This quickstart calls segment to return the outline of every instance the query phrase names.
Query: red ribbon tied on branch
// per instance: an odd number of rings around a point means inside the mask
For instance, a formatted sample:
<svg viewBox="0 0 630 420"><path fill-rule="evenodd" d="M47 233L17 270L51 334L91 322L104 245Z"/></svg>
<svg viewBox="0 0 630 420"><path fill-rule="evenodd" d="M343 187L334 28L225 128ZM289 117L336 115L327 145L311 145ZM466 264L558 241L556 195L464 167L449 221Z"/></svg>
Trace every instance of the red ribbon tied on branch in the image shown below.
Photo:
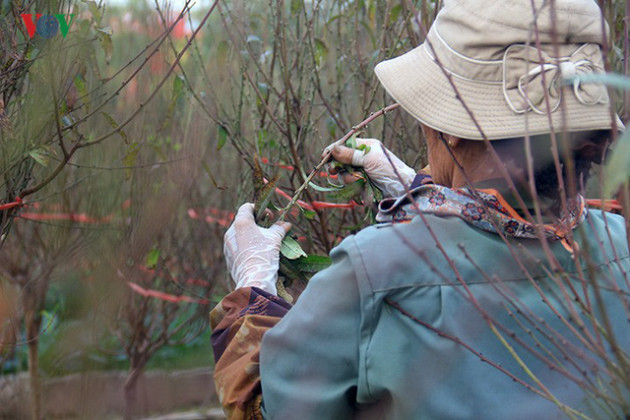
<svg viewBox="0 0 630 420"><path fill-rule="evenodd" d="M19 197L17 197L14 202L12 202L0 205L0 211L7 210L15 207L19 207L23 205L23 202L21 198Z"/></svg>

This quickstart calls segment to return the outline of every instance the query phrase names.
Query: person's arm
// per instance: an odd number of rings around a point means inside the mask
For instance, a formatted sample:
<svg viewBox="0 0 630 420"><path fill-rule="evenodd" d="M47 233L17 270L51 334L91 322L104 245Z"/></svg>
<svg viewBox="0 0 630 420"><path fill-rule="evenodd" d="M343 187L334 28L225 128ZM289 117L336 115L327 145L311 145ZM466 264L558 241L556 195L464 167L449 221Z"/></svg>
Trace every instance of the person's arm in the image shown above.
<svg viewBox="0 0 630 420"><path fill-rule="evenodd" d="M231 419L253 419L260 418L260 383L258 371L258 357L261 339L266 330L272 327L289 309L290 305L276 296L276 284L279 265L279 253L281 242L291 225L287 223L278 223L268 228L257 227L254 217L254 205L249 202L240 207L233 223L226 233L224 239L224 251L228 268L236 289L228 295L212 310L210 317L212 332L211 338L215 359L215 369L214 376L218 395L225 410Z"/></svg>
<svg viewBox="0 0 630 420"><path fill-rule="evenodd" d="M210 318L212 332L211 339L215 360L214 376L217 393L225 411L230 419L262 419L260 412L261 391L258 365L259 361L260 343L265 332L274 326L291 307L287 302L257 287L243 287L237 289L222 299L220 303L211 311Z"/></svg>
<svg viewBox="0 0 630 420"><path fill-rule="evenodd" d="M313 277L295 305L278 324L264 335L260 355L260 368L262 383L262 401L264 417L272 419L341 419L352 418L352 414L356 409L356 396L361 378L359 365L362 321L360 293L356 279L357 269L352 263L360 259L350 256L355 249L353 239L347 239L342 245L331 252L333 264Z"/></svg>
<svg viewBox="0 0 630 420"><path fill-rule="evenodd" d="M211 313L212 341L216 362L214 375L218 394L224 408L230 419L261 419L261 400L266 418L291 418L298 413L307 418L344 418L352 412L359 379L359 348L361 316L359 292L355 277L355 271L347 250L354 240L347 240L330 254L334 263L327 269L314 276L292 311L289 304L272 294L256 287L240 287L224 298Z"/></svg>

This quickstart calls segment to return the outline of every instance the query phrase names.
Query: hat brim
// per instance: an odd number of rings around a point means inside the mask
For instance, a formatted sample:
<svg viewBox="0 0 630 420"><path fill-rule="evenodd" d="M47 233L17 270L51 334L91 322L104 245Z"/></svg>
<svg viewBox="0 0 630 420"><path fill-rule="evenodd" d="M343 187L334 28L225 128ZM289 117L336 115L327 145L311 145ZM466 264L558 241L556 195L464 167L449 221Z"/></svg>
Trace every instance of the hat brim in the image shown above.
<svg viewBox="0 0 630 420"><path fill-rule="evenodd" d="M427 52L424 44L396 58L379 63L375 69L375 73L386 90L403 108L422 123L436 130L465 139L481 140L485 137L490 140L503 139L523 136L526 132L532 135L548 133L552 131L548 115L531 112L519 114L510 109L504 96L502 83L477 82L452 75L450 82L438 64ZM564 105L551 114L551 123L554 132L609 129L613 126L609 104L583 105L571 94L563 94ZM618 129L624 129L621 121L615 116ZM456 95L453 84L457 87L460 98ZM464 107L464 102L470 112Z"/></svg>

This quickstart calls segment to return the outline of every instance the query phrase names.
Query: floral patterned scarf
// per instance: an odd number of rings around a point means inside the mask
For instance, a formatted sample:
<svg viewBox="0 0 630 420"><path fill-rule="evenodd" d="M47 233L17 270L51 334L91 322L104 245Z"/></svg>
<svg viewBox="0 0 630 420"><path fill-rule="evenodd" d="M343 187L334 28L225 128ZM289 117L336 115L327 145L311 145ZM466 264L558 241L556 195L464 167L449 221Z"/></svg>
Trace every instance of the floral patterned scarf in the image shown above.
<svg viewBox="0 0 630 420"><path fill-rule="evenodd" d="M499 230L506 236L521 238L537 238L536 226L526 220L512 207L508 203L496 189L476 189L474 193L470 188L452 188L436 185L423 185L409 191L415 202L411 202L407 196L385 199L379 204L379 212L376 218L377 222L409 222L419 211L440 216L454 216L459 217L479 229L495 233ZM548 224L540 225L544 236L550 241L560 241L569 252L573 252L573 247L568 238L570 232L584 220L587 214L587 209L584 198L579 195L568 202L568 208L562 213L561 217Z"/></svg>

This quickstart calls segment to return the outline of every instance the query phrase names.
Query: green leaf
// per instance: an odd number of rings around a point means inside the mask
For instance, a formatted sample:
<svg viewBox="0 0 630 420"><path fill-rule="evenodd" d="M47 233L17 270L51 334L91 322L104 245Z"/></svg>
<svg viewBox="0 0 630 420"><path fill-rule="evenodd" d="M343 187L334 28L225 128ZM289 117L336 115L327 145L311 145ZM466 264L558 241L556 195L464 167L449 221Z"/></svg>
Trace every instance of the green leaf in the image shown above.
<svg viewBox="0 0 630 420"><path fill-rule="evenodd" d="M315 58L318 66L319 65L320 65L325 61L328 54L328 48L324 42L320 39L319 38L315 38Z"/></svg>
<svg viewBox="0 0 630 420"><path fill-rule="evenodd" d="M603 192L604 198L609 198L616 192L623 183L627 182L630 177L630 130L624 133L622 137L618 139L610 158L610 159L604 168L604 178Z"/></svg>
<svg viewBox="0 0 630 420"><path fill-rule="evenodd" d="M294 15L300 12L304 7L304 1L302 0L291 0L290 7L290 11L292 15Z"/></svg>
<svg viewBox="0 0 630 420"><path fill-rule="evenodd" d="M73 83L77 91L79 97L83 102L85 106L88 113L90 109L90 102L88 99L88 90L87 86L83 77L79 74L74 78Z"/></svg>
<svg viewBox="0 0 630 420"><path fill-rule="evenodd" d="M113 117L112 117L108 114L104 112L101 112L101 114L108 122L113 128L117 130L118 133L126 144L130 144L129 143L126 133L123 130L119 128L119 124L115 121Z"/></svg>
<svg viewBox="0 0 630 420"><path fill-rule="evenodd" d="M156 248L152 248L147 255L146 262L145 264L147 268L152 269L154 269L157 265L160 255L160 250Z"/></svg>
<svg viewBox="0 0 630 420"><path fill-rule="evenodd" d="M353 148L354 150L357 146L356 139L358 137L358 133L354 133L350 138L346 140L345 145L347 147Z"/></svg>
<svg viewBox="0 0 630 420"><path fill-rule="evenodd" d="M255 218L257 222L261 221L270 201L272 193L281 175L277 174L265 184L262 169L258 160L257 154L254 158L253 178L254 190L254 195L255 209L254 207Z"/></svg>
<svg viewBox="0 0 630 420"><path fill-rule="evenodd" d="M363 190L365 183L365 179L361 179L357 181L347 185L342 188L334 193L330 193L330 196L336 200L341 201L347 201L354 198L360 194Z"/></svg>
<svg viewBox="0 0 630 420"><path fill-rule="evenodd" d="M55 322L57 319L56 314L59 309L57 305L56 305L54 309L50 311L44 310L41 311L42 318L44 318L44 320L43 324L48 326L52 326Z"/></svg>
<svg viewBox="0 0 630 420"><path fill-rule="evenodd" d="M29 152L30 157L34 159L36 162L45 167L47 167L49 162L49 158L46 154L45 150L41 148L39 148Z"/></svg>
<svg viewBox="0 0 630 420"><path fill-rule="evenodd" d="M366 178L367 182L366 187L371 191L373 199L374 204L378 204L384 198L382 192L373 182L367 175L363 169L364 177L365 180ZM373 220L371 224L375 223L377 221Z"/></svg>
<svg viewBox="0 0 630 420"><path fill-rule="evenodd" d="M183 77L179 75L175 75L173 79L172 93L170 102L167 111L162 119L162 123L160 127L159 131L165 130L171 123L173 116L177 109L177 105L180 98L183 94L185 85L185 81Z"/></svg>
<svg viewBox="0 0 630 420"><path fill-rule="evenodd" d="M307 255L303 250L300 245L296 240L291 237L287 235L284 238L281 244L280 253L287 258L291 260L297 259L301 257L306 257Z"/></svg>
<svg viewBox="0 0 630 420"><path fill-rule="evenodd" d="M317 214L315 211L307 210L303 210L302 213L304 216L306 218L310 220L316 219L315 218Z"/></svg>
<svg viewBox="0 0 630 420"><path fill-rule="evenodd" d="M131 178L132 172L131 167L135 166L137 158L140 148L138 143L133 143L129 148L123 160L123 164L127 169L125 170L126 178L127 180Z"/></svg>
<svg viewBox="0 0 630 420"><path fill-rule="evenodd" d="M391 9L389 15L389 20L390 24L392 24L396 23L399 17L402 10L402 5L398 4Z"/></svg>
<svg viewBox="0 0 630 420"><path fill-rule="evenodd" d="M229 59L231 52L231 44L225 40L219 42L216 52L217 64L221 66L225 65Z"/></svg>
<svg viewBox="0 0 630 420"><path fill-rule="evenodd" d="M344 186L332 187L323 187L316 184L312 182L309 182L309 187L310 187L317 191L322 192L336 192L340 191L343 187Z"/></svg>
<svg viewBox="0 0 630 420"><path fill-rule="evenodd" d="M266 148L272 149L277 147L277 143L274 139L270 137L267 130L263 128L258 131L257 138L257 143L258 151L262 151Z"/></svg>
<svg viewBox="0 0 630 420"><path fill-rule="evenodd" d="M370 23L373 24L375 23L376 13L376 1L368 1L367 4L367 13L369 20Z"/></svg>
<svg viewBox="0 0 630 420"><path fill-rule="evenodd" d="M280 265L279 274L288 280L285 284L289 285L296 280L306 284L312 275L330 266L332 262L329 256L309 255L303 256L293 260L287 258L281 254L280 257Z"/></svg>
<svg viewBox="0 0 630 420"><path fill-rule="evenodd" d="M228 138L228 131L224 126L220 125L218 127L218 140L216 149L217 151L221 150L226 143Z"/></svg>
<svg viewBox="0 0 630 420"><path fill-rule="evenodd" d="M347 170L352 167L350 165L346 165L337 161L332 161L329 165L330 169L334 169L338 171L337 172L344 170ZM349 168L346 167L348 166Z"/></svg>
<svg viewBox="0 0 630 420"><path fill-rule="evenodd" d="M184 90L184 80L182 76L180 75L176 75L173 81L172 100L175 101L181 96Z"/></svg>
<svg viewBox="0 0 630 420"><path fill-rule="evenodd" d="M327 117L326 121L326 125L327 131L330 137L332 138L336 138L337 125L334 119L330 117Z"/></svg>
<svg viewBox="0 0 630 420"><path fill-rule="evenodd" d="M113 51L113 44L111 36L111 29L105 28L97 28L97 35L100 41L102 47L105 53L105 58L108 63L111 58Z"/></svg>
<svg viewBox="0 0 630 420"><path fill-rule="evenodd" d="M346 17L342 14L338 14L333 16L325 23L328 25L332 24L334 21L343 17Z"/></svg>
<svg viewBox="0 0 630 420"><path fill-rule="evenodd" d="M303 273L308 273L313 274L318 272L326 268L332 264L331 258L327 256L313 255L309 255L307 256L301 257L293 261L294 265L297 269Z"/></svg>
<svg viewBox="0 0 630 420"><path fill-rule="evenodd" d="M284 277L289 281L285 282L289 285L294 281L297 280L305 284L308 282L308 278L301 272L295 266L294 260L290 260L281 254L279 261L279 274Z"/></svg>

